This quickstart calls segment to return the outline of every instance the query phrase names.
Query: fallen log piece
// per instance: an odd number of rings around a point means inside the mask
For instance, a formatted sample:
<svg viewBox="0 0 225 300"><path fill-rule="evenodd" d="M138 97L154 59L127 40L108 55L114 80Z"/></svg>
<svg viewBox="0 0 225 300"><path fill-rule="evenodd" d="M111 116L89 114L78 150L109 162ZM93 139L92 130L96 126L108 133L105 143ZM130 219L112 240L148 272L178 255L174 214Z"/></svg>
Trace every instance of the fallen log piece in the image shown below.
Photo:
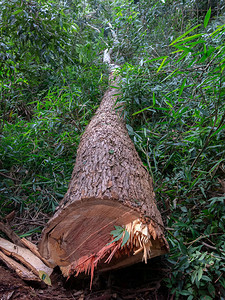
<svg viewBox="0 0 225 300"><path fill-rule="evenodd" d="M24 280L31 281L41 281L41 279L32 272L22 265L6 255L1 251L0 252L0 258L7 266L9 268L15 271L20 278Z"/></svg>
<svg viewBox="0 0 225 300"><path fill-rule="evenodd" d="M93 275L93 269L98 266L99 270L113 269L127 266L143 260L147 263L147 259L167 253L169 248L163 233L163 222L155 202L152 179L143 164L128 134L125 123L120 111L116 110L118 95L118 87L116 81L110 81L114 85L107 90L95 115L87 127L81 139L77 152L76 161L67 193L61 202L55 214L44 228L39 246L39 253L54 265L59 265L65 276L70 275L74 272L89 272ZM114 225L120 227L124 233L113 240L111 232L115 229Z"/></svg>
<svg viewBox="0 0 225 300"><path fill-rule="evenodd" d="M0 223L0 231L4 232L12 242L19 246L23 247L23 243L22 243L20 238L19 237L12 229L9 224L5 224L1 222Z"/></svg>
<svg viewBox="0 0 225 300"><path fill-rule="evenodd" d="M52 268L52 266L46 259L41 256L38 250L38 247L34 244L28 240L24 238L22 238L21 241L23 245L24 246L29 249L32 253L40 259L41 259L44 264L50 268Z"/></svg>
<svg viewBox="0 0 225 300"><path fill-rule="evenodd" d="M40 272L40 271L46 273L49 277L54 269L50 268L43 263L42 260L35 255L28 249L18 246L2 238L0 238L0 248L2 252L8 256L12 256L13 257L19 261L29 269L36 275L39 276ZM14 265L18 268L18 263Z"/></svg>

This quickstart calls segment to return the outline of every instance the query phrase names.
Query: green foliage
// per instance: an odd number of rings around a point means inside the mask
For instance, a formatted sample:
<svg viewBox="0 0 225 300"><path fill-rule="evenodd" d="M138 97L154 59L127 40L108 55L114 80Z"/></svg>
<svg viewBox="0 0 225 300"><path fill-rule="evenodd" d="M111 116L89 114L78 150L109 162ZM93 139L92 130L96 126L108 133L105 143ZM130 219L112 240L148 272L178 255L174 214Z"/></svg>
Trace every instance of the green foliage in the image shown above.
<svg viewBox="0 0 225 300"><path fill-rule="evenodd" d="M61 6L55 2L51 1L46 2L38 1L25 1L17 0L15 1L1 1L1 34L2 38L1 49L1 78L7 77L13 81L18 73L25 79L30 80L29 76L36 77L37 81L41 74L50 72L51 68L55 70L63 67L66 60L70 59L72 63L71 43L73 43L71 31L75 36L78 30L78 26L72 22L69 24L67 23L68 19L65 15ZM34 82L34 77L31 81Z"/></svg>
<svg viewBox="0 0 225 300"><path fill-rule="evenodd" d="M125 114L129 123L128 130L153 178L159 205L167 212L167 225L170 229L168 237L171 249L168 261L171 265L171 272L166 280L170 293L175 295L176 299L183 297L190 299L214 299L225 294L224 277L224 247L225 243L224 226L224 198L219 187L218 179L223 179L225 170L224 166L225 156L224 146L225 130L225 116L224 93L225 80L224 71L225 49L224 38L225 32L224 25L216 20L210 24L210 9L202 21L205 25L196 25L177 35L170 43L169 50L165 56L164 49L157 49L157 57L147 55L143 48L141 58L134 63L125 63L121 71L122 81L122 96L121 101L126 101L127 105Z"/></svg>
<svg viewBox="0 0 225 300"><path fill-rule="evenodd" d="M12 113L9 120L5 123L1 138L0 150L1 156L1 173L7 174L1 183L1 188L2 198L5 203L1 206L10 210L15 204L21 211L33 204L35 209L50 210L54 211L60 199L64 196L72 172L77 147L79 142L80 136L97 106L96 97L99 97L99 90L97 86L98 82L101 78L101 74L97 68L93 67L87 70L88 79L84 80L85 72L77 78L77 85L65 86L49 90L45 97L30 104L33 108L32 114L32 118L29 122L20 118L16 113ZM8 178L8 172L13 175L14 180ZM92 79L92 83L88 82Z"/></svg>
<svg viewBox="0 0 225 300"><path fill-rule="evenodd" d="M164 282L175 299L225 299L224 261L225 247L224 191L219 183L224 181L225 167L224 139L225 135L225 79L224 8L223 1L157 1L151 0L127 1L49 1L2 1L1 3L0 84L0 170L1 216L16 208L22 217L28 211L31 216L36 216L39 212L52 213L65 193L70 179L81 134L96 109L107 86L107 67L101 63L103 50L112 45L112 38L108 23L109 21L117 33L119 43L113 48L113 61L121 65L121 101L127 102L124 112L127 122L127 129L139 152L143 162L153 177L158 203L163 215L171 250L167 260L171 270ZM130 236L118 225L112 233L115 242L124 235L123 246ZM40 231L40 227L35 226L23 235Z"/></svg>
<svg viewBox="0 0 225 300"><path fill-rule="evenodd" d="M117 241L121 240L123 238L121 246L122 247L126 244L129 238L129 234L126 229L120 226L114 226L115 228L115 230L111 231L111 235L115 238L108 244L110 244Z"/></svg>
<svg viewBox="0 0 225 300"><path fill-rule="evenodd" d="M205 205L205 201L200 201L202 202L199 208L195 210L195 214L190 210L191 204L190 200L183 201L173 213L169 221L168 225L174 228L173 234L178 239L170 238L171 250L171 254L169 260L173 266L173 271L166 280L168 286L171 290L171 293L175 294L177 298L181 295L189 296L189 299L204 299L205 296L210 297L206 299L215 299L217 294L224 293L224 280L223 276L225 268L224 261L225 234L224 233L224 218L225 212L223 202L224 204L225 197L215 197L208 200L209 205Z"/></svg>
<svg viewBox="0 0 225 300"><path fill-rule="evenodd" d="M96 108L107 85L106 67L98 56L97 50L98 40L93 48L93 35L88 28L79 33L78 19L75 18L82 13L76 7L71 14L71 6L62 6L59 2L25 1L2 1L2 13L0 17L3 47L1 64L2 78L0 85L0 131L1 135L0 152L0 165L1 213L6 213L16 207L22 213L29 209L31 215L39 211L47 212L54 211L59 202L65 194L72 171L80 136Z"/></svg>
<svg viewBox="0 0 225 300"><path fill-rule="evenodd" d="M204 22L204 27L206 28L208 24L211 14L211 9L210 7L205 17Z"/></svg>

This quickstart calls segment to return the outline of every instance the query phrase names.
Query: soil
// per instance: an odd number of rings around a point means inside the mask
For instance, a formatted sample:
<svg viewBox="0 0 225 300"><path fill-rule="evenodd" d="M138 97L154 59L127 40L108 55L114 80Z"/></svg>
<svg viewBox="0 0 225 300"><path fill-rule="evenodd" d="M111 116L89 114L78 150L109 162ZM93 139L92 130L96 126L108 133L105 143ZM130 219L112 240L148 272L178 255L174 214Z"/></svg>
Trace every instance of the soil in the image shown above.
<svg viewBox="0 0 225 300"><path fill-rule="evenodd" d="M140 300L144 299L155 300L160 300L169 299L168 295L168 291L162 279L168 275L170 269L163 257L159 257L149 260L148 264L140 263L124 269L109 272L101 274L95 274L92 290L89 289L90 279L88 276L81 275L80 277L72 278L67 281L61 274L59 270L55 269L51 277L52 286L48 286L43 283L24 282L12 271L2 264L0 264L0 300L27 299L27 300L62 299L92 300L105 300L116 299L120 300L133 299Z"/></svg>

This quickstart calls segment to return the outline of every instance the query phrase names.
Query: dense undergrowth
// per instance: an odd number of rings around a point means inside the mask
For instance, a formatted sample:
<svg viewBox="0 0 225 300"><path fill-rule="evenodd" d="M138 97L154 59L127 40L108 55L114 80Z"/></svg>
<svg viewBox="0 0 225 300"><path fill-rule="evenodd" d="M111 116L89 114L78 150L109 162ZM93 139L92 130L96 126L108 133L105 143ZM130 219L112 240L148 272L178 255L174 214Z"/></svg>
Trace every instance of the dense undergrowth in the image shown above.
<svg viewBox="0 0 225 300"><path fill-rule="evenodd" d="M153 177L157 200L165 221L166 233L171 249L168 259L171 271L165 281L171 295L178 299L225 299L225 149L225 78L224 74L225 60L225 34L223 1L165 1L113 1L88 1L69 1L63 4L58 2L24 1L9 2L1 1L3 9L0 17L2 40L0 44L1 56L0 112L1 116L0 172L1 214L2 218L14 208L21 217L28 210L31 216L39 212L52 213L66 192L75 159L80 137L96 109L107 86L107 67L102 64L102 51L113 42L108 25L109 20L117 32L119 42L114 49L114 62L121 64L121 99L127 103L125 113L128 131L135 144L144 163Z"/></svg>

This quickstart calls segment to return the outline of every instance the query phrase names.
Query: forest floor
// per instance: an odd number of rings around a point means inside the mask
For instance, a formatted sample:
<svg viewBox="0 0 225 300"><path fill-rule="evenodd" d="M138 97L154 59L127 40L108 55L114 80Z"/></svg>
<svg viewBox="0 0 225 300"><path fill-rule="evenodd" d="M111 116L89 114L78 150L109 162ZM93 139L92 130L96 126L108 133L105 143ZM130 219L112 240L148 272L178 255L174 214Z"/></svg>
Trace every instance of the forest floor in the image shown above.
<svg viewBox="0 0 225 300"><path fill-rule="evenodd" d="M163 257L159 257L148 261L148 264L140 263L130 267L123 269L95 275L92 290L89 289L90 279L88 276L83 276L76 278L72 278L67 281L62 276L59 270L56 269L51 276L52 286L47 286L44 282L40 283L36 283L26 282L20 279L17 275L2 264L0 264L0 299L5 300L24 299L37 300L52 299L56 300L61 299L94 300L105 300L116 299L121 300L130 299L143 300L141 299L158 300L168 299L168 291L162 279L166 277L170 270Z"/></svg>

